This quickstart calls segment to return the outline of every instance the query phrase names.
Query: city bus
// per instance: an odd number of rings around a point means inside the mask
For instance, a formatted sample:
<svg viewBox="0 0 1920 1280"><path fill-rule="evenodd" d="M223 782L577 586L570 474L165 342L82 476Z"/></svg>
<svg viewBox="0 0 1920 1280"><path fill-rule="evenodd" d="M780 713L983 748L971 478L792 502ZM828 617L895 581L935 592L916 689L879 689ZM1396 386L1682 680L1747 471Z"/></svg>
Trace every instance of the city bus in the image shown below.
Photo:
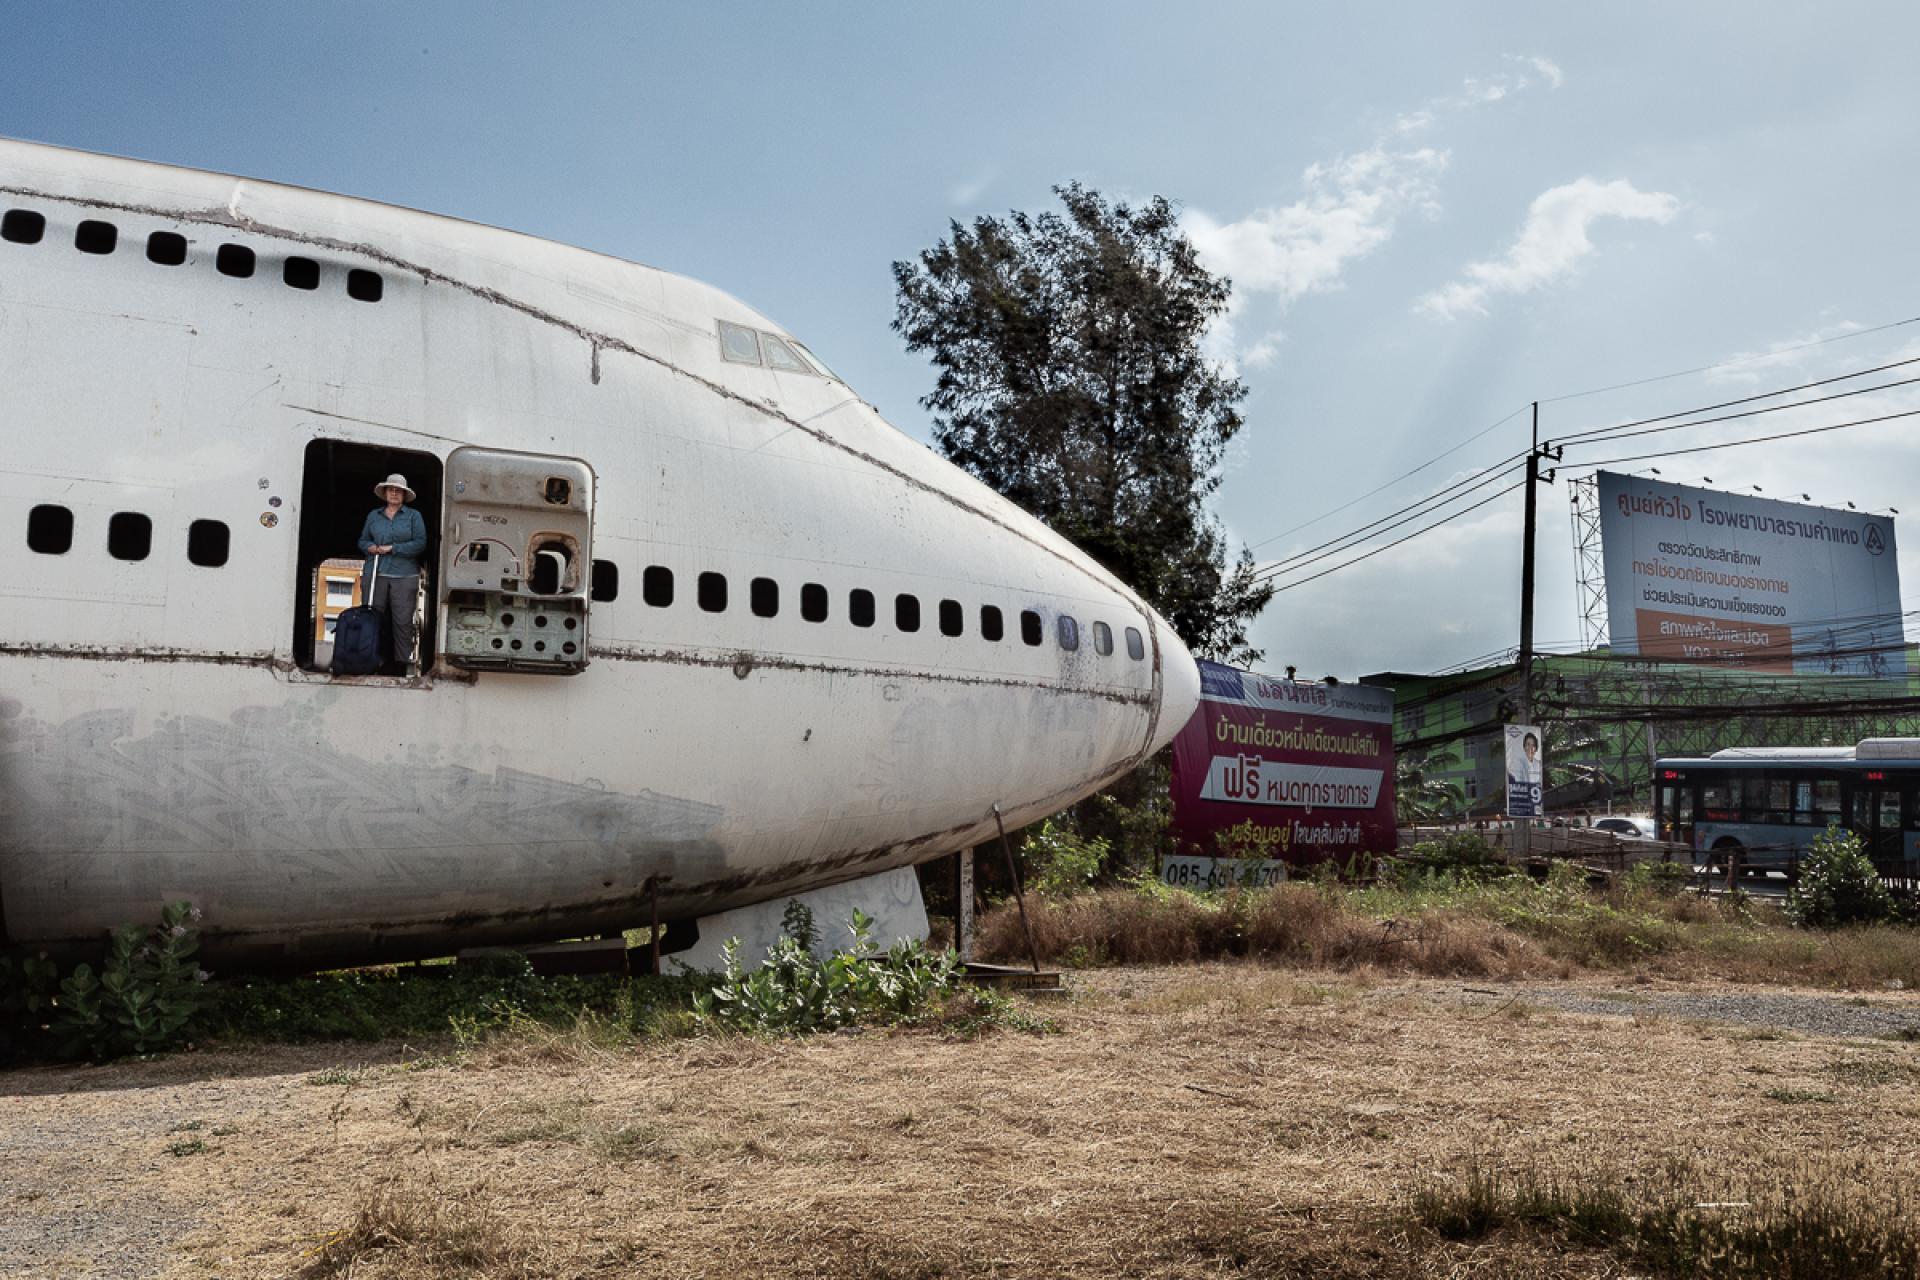
<svg viewBox="0 0 1920 1280"><path fill-rule="evenodd" d="M1801 856L1830 825L1855 831L1883 876L1910 880L1920 875L1920 739L1862 739L1856 746L1809 748L1732 748L1705 758L1662 759L1656 763L1655 821L1659 837L1691 847L1698 862L1722 870L1733 857L1742 868L1793 872Z"/></svg>

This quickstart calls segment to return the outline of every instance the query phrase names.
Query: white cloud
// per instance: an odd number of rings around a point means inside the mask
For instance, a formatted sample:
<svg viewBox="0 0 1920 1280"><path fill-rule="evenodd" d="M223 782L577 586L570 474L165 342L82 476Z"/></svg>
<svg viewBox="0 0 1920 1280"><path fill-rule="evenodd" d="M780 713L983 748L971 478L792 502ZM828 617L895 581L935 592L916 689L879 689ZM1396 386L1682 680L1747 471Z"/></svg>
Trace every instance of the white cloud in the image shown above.
<svg viewBox="0 0 1920 1280"><path fill-rule="evenodd" d="M1843 321L1817 327L1808 332L1776 341L1757 351L1738 352L1708 371L1707 376L1712 383L1754 384L1764 380L1778 381L1784 372L1799 368L1819 352L1820 347L1832 339L1857 331L1863 327L1855 321Z"/></svg>
<svg viewBox="0 0 1920 1280"><path fill-rule="evenodd" d="M1260 338L1252 347L1247 350L1243 358L1246 365L1255 368L1264 367L1275 359L1287 339L1285 333L1279 330L1271 330Z"/></svg>
<svg viewBox="0 0 1920 1280"><path fill-rule="evenodd" d="M1307 194L1290 204L1262 210L1225 224L1198 210L1186 213L1184 227L1210 269L1231 277L1238 292L1271 294L1288 303L1304 294L1337 289L1347 264L1374 251L1391 237L1397 219L1408 210L1436 208L1434 180L1447 165L1447 154L1430 148L1395 150L1379 147L1310 166L1301 177Z"/></svg>
<svg viewBox="0 0 1920 1280"><path fill-rule="evenodd" d="M995 176L994 172L989 170L960 181L951 187L947 193L950 204L957 205L972 205L989 189Z"/></svg>
<svg viewBox="0 0 1920 1280"><path fill-rule="evenodd" d="M1550 59L1536 55L1530 55L1523 58L1515 59L1533 67L1547 82L1551 89L1560 89L1565 81L1565 74L1561 67Z"/></svg>
<svg viewBox="0 0 1920 1280"><path fill-rule="evenodd" d="M1588 176L1544 192L1531 203L1525 225L1505 253L1498 258L1467 264L1461 279L1420 297L1415 307L1449 319L1465 312L1484 312L1491 295L1529 293L1565 277L1596 250L1588 232L1596 221L1607 218L1669 222L1681 208L1678 198L1661 192L1641 192L1625 179L1602 183Z"/></svg>
<svg viewBox="0 0 1920 1280"><path fill-rule="evenodd" d="M1302 194L1290 203L1259 209L1233 220L1223 220L1195 208L1183 215L1183 226L1209 269L1229 277L1236 286L1232 312L1216 321L1209 336L1208 353L1227 369L1266 364L1277 354L1279 334L1270 332L1244 352L1237 346L1236 323L1250 299L1263 296L1283 307L1306 295L1341 289L1345 270L1391 241L1400 219L1409 214L1438 214L1438 181L1450 163L1447 150L1415 144L1413 136L1435 128L1446 116L1500 100L1542 84L1557 89L1566 79L1559 67L1544 57L1508 55L1515 68L1486 77L1467 77L1456 92L1438 97L1399 116L1371 147L1308 166L1301 175Z"/></svg>

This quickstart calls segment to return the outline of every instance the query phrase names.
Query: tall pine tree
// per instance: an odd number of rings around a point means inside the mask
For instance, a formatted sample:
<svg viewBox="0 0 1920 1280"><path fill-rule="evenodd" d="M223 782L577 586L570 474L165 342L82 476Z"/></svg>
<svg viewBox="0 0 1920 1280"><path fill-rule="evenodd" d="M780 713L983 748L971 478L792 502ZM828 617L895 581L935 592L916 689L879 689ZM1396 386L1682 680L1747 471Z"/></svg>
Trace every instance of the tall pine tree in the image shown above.
<svg viewBox="0 0 1920 1280"><path fill-rule="evenodd" d="M945 455L1085 549L1157 609L1195 653L1249 666L1261 656L1247 641L1246 628L1272 596L1272 586L1254 580L1252 556L1244 547L1229 570L1224 535L1205 503L1220 484L1219 463L1227 443L1244 424L1238 408L1247 389L1201 354L1200 341L1209 323L1226 309L1231 284L1202 267L1169 202L1158 196L1137 211L1075 184L1054 188L1065 211L978 218L914 260L893 263L899 301L894 328L939 371L937 385L921 402L935 414L935 440Z"/></svg>

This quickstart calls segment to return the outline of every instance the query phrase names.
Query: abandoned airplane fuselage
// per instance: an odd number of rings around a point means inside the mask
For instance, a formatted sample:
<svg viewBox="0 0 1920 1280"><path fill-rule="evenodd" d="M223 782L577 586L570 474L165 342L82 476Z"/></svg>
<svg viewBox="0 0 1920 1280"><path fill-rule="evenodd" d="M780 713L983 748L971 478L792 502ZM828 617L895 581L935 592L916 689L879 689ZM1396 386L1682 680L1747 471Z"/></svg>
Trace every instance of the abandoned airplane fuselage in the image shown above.
<svg viewBox="0 0 1920 1280"><path fill-rule="evenodd" d="M1197 669L1164 621L1086 555L886 422L783 329L720 291L668 273L496 229L330 194L23 143L0 142L0 533L14 540L0 593L0 941L72 949L183 898L202 908L207 952L223 964L317 965L580 934L646 922L690 919L919 862L985 839L997 804L1011 828L1058 809L1132 768L1171 738L1196 705ZM379 478L404 472L429 529L419 677L333 676L326 670L330 618L355 596L356 538Z"/></svg>

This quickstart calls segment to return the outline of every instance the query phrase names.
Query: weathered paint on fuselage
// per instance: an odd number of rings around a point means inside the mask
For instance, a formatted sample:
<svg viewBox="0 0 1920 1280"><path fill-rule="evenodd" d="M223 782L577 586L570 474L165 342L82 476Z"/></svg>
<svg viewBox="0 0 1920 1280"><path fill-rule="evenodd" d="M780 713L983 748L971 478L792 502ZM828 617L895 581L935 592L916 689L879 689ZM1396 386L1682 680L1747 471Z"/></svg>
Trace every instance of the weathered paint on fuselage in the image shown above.
<svg viewBox="0 0 1920 1280"><path fill-rule="evenodd" d="M1197 672L1163 621L1073 546L892 427L837 379L724 361L716 323L782 330L722 292L663 272L495 229L324 193L19 143L0 142L0 207L45 217L37 243L0 242L0 537L14 539L0 585L0 922L13 942L67 945L186 897L200 906L216 958L304 963L428 953L457 944L535 939L638 923L655 876L665 918L688 918L925 859L983 839L999 803L1011 828L1057 809L1123 773L1171 738L1196 703ZM338 680L298 668L293 650L305 449L316 438L435 454L474 444L585 459L597 473L592 555L622 569L621 594L590 606L590 666L576 677L435 670L419 681ZM73 547L62 555L27 550L28 511L46 503L72 511ZM133 563L108 554L108 520L118 511L152 517L152 553ZM231 557L219 568L189 563L186 530L199 519L231 529ZM641 570L670 567L679 589L669 608L642 601ZM155 230L186 237L187 261L161 266L143 251ZM700 573L724 573L733 589L724 613L697 607ZM76 250L76 227L89 219L115 227L113 253ZM221 275L213 259L225 243L254 250L252 278ZM828 620L806 622L797 607L802 582L829 588ZM352 268L381 276L379 302L353 301L342 284ZM748 609L749 580L781 585L775 617ZM319 263L317 290L282 283L288 256ZM878 626L849 625L851 590L877 597ZM920 630L893 626L899 594L920 600ZM963 634L940 634L941 600L964 607ZM1003 611L1005 639L981 637L980 606ZM1022 642L1021 611L1042 615L1043 644ZM1081 648L1061 647L1060 616L1077 619ZM1114 653L1095 652L1094 622L1112 627ZM1139 661L1118 640L1130 626L1146 638Z"/></svg>

